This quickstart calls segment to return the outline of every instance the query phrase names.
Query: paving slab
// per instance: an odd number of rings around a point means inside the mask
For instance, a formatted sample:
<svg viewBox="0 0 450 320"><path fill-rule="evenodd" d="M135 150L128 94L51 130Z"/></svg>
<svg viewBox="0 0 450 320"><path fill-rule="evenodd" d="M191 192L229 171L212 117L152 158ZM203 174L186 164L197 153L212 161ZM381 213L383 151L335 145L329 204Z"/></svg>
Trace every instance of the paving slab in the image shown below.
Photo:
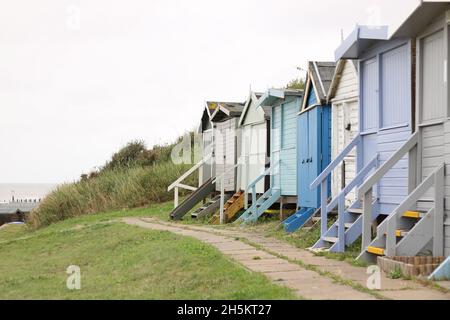
<svg viewBox="0 0 450 320"><path fill-rule="evenodd" d="M437 291L428 290L423 288L419 289L410 289L402 290L382 291L382 295L395 300L450 300L450 296L447 294L441 293Z"/></svg>
<svg viewBox="0 0 450 320"><path fill-rule="evenodd" d="M274 256L270 255L263 251L259 251L243 250L245 251L240 250L242 251L232 252L231 252L226 253L235 259L244 260L249 260L268 259L272 259L273 257Z"/></svg>
<svg viewBox="0 0 450 320"><path fill-rule="evenodd" d="M279 281L286 286L287 282L292 287L296 288L299 295L310 297L311 299L330 300L375 300L375 297L355 290L350 287L343 287L340 285L333 283L330 279L318 276L315 272L310 271L309 273L305 273L306 278L298 279L294 279Z"/></svg>
<svg viewBox="0 0 450 320"><path fill-rule="evenodd" d="M253 249L237 250L229 250L227 253L227 255L234 256L243 256L247 255L250 257L257 256L262 257L266 255L266 257L268 256L273 257L273 255L271 255L263 251L252 248Z"/></svg>
<svg viewBox="0 0 450 320"><path fill-rule="evenodd" d="M251 267L256 266L256 268L267 269L267 271L264 270L263 272L267 272L284 271L289 270L287 271L294 270L292 271L302 270L302 268L300 268L296 265L294 264L288 263L287 264L285 260L274 257L270 258L269 258L257 260L241 260L241 261L243 265ZM287 270L283 270L284 267Z"/></svg>
<svg viewBox="0 0 450 320"><path fill-rule="evenodd" d="M290 260L299 262L316 267L320 271L325 272L329 272L346 280L350 280L362 286L366 286L369 275L366 272L366 268L353 266L346 262L330 259L324 257L318 256L311 252L294 246L281 241L252 233L248 233L247 236L242 235L242 237L251 242L256 244L264 250L275 253L278 256L285 257ZM399 279L390 279L386 274L381 273L381 288L379 293L387 298L394 299L416 299L419 293L426 296L430 299L446 299L450 298L450 294L439 292L436 290L428 288L414 281ZM450 281L437 283L442 287L450 290Z"/></svg>
<svg viewBox="0 0 450 320"><path fill-rule="evenodd" d="M220 250L226 251L235 250L249 250L255 248L251 246L238 241L233 241L235 242L227 243L216 243L212 244L212 245Z"/></svg>
<svg viewBox="0 0 450 320"><path fill-rule="evenodd" d="M325 272L365 287L369 276L364 268L353 266L346 262L326 258L296 247L285 242L252 232L246 232L242 230L228 230L203 226L182 225L168 222L162 222L153 218L138 219L134 218L127 218L124 222L138 226L167 231L196 238L215 247L223 253L252 271L263 273L274 282L290 287L303 297L309 299L374 299L376 296L357 290L350 286L335 283L330 277L323 275L319 272ZM450 299L450 294L426 287L415 281L388 278L385 274L381 272L381 290L377 291L382 296L389 299L446 299ZM313 266L318 272L303 268L304 264ZM450 281L440 283L441 286L450 288ZM252 245L242 242L242 240L249 241Z"/></svg>
<svg viewBox="0 0 450 320"><path fill-rule="evenodd" d="M450 290L450 281L438 281L437 284L441 287L446 288L444 289Z"/></svg>
<svg viewBox="0 0 450 320"><path fill-rule="evenodd" d="M245 266L251 270L257 272L268 273L278 271L297 271L302 270L300 267L294 264L283 264L279 263L263 264L254 264L243 262L242 262L244 266Z"/></svg>
<svg viewBox="0 0 450 320"><path fill-rule="evenodd" d="M305 272L305 270L298 270L296 271L277 271L268 273L267 276L273 280L273 281L277 281L303 279L308 279L312 274L308 272ZM314 273L313 273L314 278L318 274Z"/></svg>

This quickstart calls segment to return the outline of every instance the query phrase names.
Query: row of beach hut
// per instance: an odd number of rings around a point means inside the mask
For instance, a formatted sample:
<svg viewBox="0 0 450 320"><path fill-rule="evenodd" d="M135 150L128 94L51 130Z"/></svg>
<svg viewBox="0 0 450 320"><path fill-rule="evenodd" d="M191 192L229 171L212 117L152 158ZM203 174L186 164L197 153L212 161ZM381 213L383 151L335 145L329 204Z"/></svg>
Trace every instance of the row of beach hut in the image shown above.
<svg viewBox="0 0 450 320"><path fill-rule="evenodd" d="M189 212L193 218L208 218L213 223L252 223L269 213L278 212L288 233L316 223L320 225L321 236L312 249L342 252L355 241L361 241L361 259L372 262L379 256L450 256L450 110L449 105L448 62L450 43L450 6L449 2L422 1L398 29L389 34L387 27L357 26L335 51L335 62L309 61L304 90L273 88L261 93L251 91L245 103L210 101L205 103L198 131L202 136L203 159L168 188L176 193L175 207L170 217L180 219ZM199 187L185 186L182 180L199 170ZM182 188L194 191L178 204L178 190Z"/></svg>

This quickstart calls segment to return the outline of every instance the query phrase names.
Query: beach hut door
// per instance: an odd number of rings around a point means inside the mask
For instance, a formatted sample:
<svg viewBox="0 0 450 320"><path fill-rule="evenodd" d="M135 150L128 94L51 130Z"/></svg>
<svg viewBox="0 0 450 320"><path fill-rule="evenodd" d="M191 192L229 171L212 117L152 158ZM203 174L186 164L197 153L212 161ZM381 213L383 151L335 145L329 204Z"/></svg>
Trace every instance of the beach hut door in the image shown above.
<svg viewBox="0 0 450 320"><path fill-rule="evenodd" d="M317 171L316 169L318 159L316 159L318 143L317 126L317 119L313 116L318 114L313 109L312 111L306 112L300 115L299 122L299 137L301 140L299 147L298 161L299 165L299 176L298 180L299 196L299 203L301 207L317 207L318 189L310 190L309 185L316 176Z"/></svg>
<svg viewBox="0 0 450 320"><path fill-rule="evenodd" d="M422 142L421 153L421 178L424 179L437 168L440 164L444 162L444 126L443 122L447 115L447 110L445 102L445 91L444 50L444 33L442 30L421 39L421 50L421 87L419 121L419 127L421 131ZM432 198L432 189L423 197L426 198Z"/></svg>
<svg viewBox="0 0 450 320"><path fill-rule="evenodd" d="M212 153L212 138L213 140L212 130L208 130L203 133L202 139L203 138L203 151L202 153L204 158ZM211 178L212 170L212 160L209 160L208 162L204 164L203 169L203 181L201 181L201 185L202 184Z"/></svg>
<svg viewBox="0 0 450 320"><path fill-rule="evenodd" d="M378 107L379 99L378 63L376 57L368 60L361 62L361 112L361 123L362 149L359 153L362 157L358 166L359 170L365 167L373 158L377 152L377 134L379 126L379 105ZM375 198L378 193L377 186L373 189Z"/></svg>

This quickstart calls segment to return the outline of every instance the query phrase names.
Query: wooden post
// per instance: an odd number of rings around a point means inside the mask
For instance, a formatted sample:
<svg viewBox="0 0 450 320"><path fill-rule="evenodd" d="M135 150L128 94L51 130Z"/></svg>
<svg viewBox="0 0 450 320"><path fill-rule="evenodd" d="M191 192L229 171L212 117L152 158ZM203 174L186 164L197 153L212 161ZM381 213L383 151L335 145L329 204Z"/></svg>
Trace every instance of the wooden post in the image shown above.
<svg viewBox="0 0 450 320"><path fill-rule="evenodd" d="M372 240L371 225L372 227L371 219L372 221L372 202L373 188L371 188L364 194L363 203L363 212L362 241L362 246L360 250L365 251L370 244Z"/></svg>
<svg viewBox="0 0 450 320"><path fill-rule="evenodd" d="M444 225L444 185L445 165L442 165L442 168L437 171L434 175L434 208L435 206L434 215L433 240L433 256L444 256L444 239L443 235Z"/></svg>
<svg viewBox="0 0 450 320"><path fill-rule="evenodd" d="M224 180L222 177L221 182L221 188L220 205L220 224L224 224L225 223L224 210Z"/></svg>
<svg viewBox="0 0 450 320"><path fill-rule="evenodd" d="M327 200L327 179L324 179L321 183L321 236L324 236L328 229L328 221Z"/></svg>
<svg viewBox="0 0 450 320"><path fill-rule="evenodd" d="M200 187L203 183L203 166L200 166L199 169L199 176L198 187Z"/></svg>
<svg viewBox="0 0 450 320"><path fill-rule="evenodd" d="M174 208L177 208L178 207L178 203L179 199L178 200L179 193L178 195L179 189L177 185L174 189Z"/></svg>
<svg viewBox="0 0 450 320"><path fill-rule="evenodd" d="M253 185L252 188L252 208L251 212L256 215L256 209L257 211L256 202L257 202L256 195L256 185Z"/></svg>
<svg viewBox="0 0 450 320"><path fill-rule="evenodd" d="M345 197L342 193L339 197L338 202L338 252L344 252L345 250L345 218L344 214L345 210Z"/></svg>
<svg viewBox="0 0 450 320"><path fill-rule="evenodd" d="M415 147L410 150L408 157L408 163L409 161L408 168L408 194L412 193L417 186L417 164L418 150L418 146L416 145Z"/></svg>
<svg viewBox="0 0 450 320"><path fill-rule="evenodd" d="M280 197L280 211L279 213L280 221L283 221L284 220L283 211L283 197Z"/></svg>
<svg viewBox="0 0 450 320"><path fill-rule="evenodd" d="M245 181L244 200L244 209L247 210L248 208L248 190L247 190L249 183L249 158L246 154L245 159Z"/></svg>
<svg viewBox="0 0 450 320"><path fill-rule="evenodd" d="M346 185L346 164L345 160L342 161L341 170L341 189L345 189Z"/></svg>
<svg viewBox="0 0 450 320"><path fill-rule="evenodd" d="M391 257L397 256L396 255L396 247L397 241L396 241L397 219L397 213L395 210L391 215L387 217L388 221L387 221L386 242L386 256Z"/></svg>

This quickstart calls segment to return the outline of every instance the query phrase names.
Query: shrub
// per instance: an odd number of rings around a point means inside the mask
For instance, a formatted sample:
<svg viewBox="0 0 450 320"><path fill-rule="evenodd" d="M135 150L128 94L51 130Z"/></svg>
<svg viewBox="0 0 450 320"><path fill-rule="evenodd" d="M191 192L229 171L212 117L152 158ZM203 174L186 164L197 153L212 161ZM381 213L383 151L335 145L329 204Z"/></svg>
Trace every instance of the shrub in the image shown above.
<svg viewBox="0 0 450 320"><path fill-rule="evenodd" d="M107 170L99 174L96 178L84 180L74 183L61 185L44 199L36 210L32 211L27 221L30 226L36 228L69 218L87 214L145 206L152 203L168 201L172 198L172 192L167 192L167 187L182 174L189 169L190 165L175 165L167 161L148 167L137 167L126 169ZM186 182L195 186L198 177L194 174Z"/></svg>
<svg viewBox="0 0 450 320"><path fill-rule="evenodd" d="M27 220L28 224L35 228L48 225L55 222L80 215L145 206L154 203L167 201L172 198L172 192L167 191L168 186L191 167L191 165L174 165L170 158L172 148L176 144L166 145L158 145L148 150L142 141L132 141L113 155L111 159L100 169L81 176L79 181L72 183L60 185L56 190L51 193L40 203L39 207L32 211ZM196 174L192 174L185 182L194 186L198 183Z"/></svg>

